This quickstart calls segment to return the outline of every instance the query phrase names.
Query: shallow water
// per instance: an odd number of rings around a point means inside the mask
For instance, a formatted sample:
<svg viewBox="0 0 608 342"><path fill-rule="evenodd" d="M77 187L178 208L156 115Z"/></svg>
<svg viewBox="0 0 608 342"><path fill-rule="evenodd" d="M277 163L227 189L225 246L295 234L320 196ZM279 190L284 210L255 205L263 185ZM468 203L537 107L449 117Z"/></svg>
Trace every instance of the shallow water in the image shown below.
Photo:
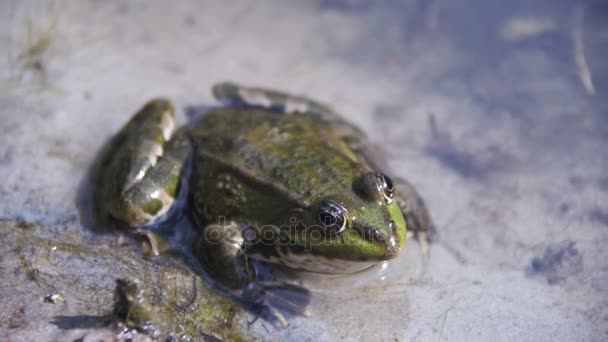
<svg viewBox="0 0 608 342"><path fill-rule="evenodd" d="M608 43L607 6L600 1L558 1L404 0L368 2L356 0L268 1L183 1L169 7L163 1L101 2L3 1L0 5L0 50L6 52L0 62L0 219L51 226L44 234L60 239L62 235L87 234L81 213L82 182L102 145L148 98L161 95L171 97L181 109L193 105L215 105L209 89L216 81L233 80L244 84L268 86L317 98L333 105L350 120L361 126L384 152L394 173L411 181L427 201L441 240L432 247L429 263L424 268L417 243L410 242L398 259L358 276L307 279L314 293L311 318L295 318L286 330L272 330L260 319L253 326L257 338L335 340L602 340L608 338L608 252L604 247L608 241L608 103ZM1 335L20 339L71 334L42 313L25 312L24 317L37 321L25 326L0 323ZM32 300L7 277L0 289L1 312L13 302L6 298ZM66 310L78 313L77 301L66 301ZM17 262L8 258L0 259L7 271ZM86 277L107 277L101 268ZM181 110L177 120L185 124L187 115Z"/></svg>

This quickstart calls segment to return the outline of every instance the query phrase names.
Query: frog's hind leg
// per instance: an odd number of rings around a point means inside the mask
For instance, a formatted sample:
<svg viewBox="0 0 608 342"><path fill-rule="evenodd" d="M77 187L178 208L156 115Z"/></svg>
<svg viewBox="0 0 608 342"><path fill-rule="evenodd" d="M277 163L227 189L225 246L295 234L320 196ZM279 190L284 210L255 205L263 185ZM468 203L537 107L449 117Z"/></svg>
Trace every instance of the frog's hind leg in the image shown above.
<svg viewBox="0 0 608 342"><path fill-rule="evenodd" d="M227 105L236 105L265 108L281 113L307 115L330 124L336 133L342 136L348 141L355 141L358 143L365 138L365 134L361 130L344 119L329 106L312 99L275 90L259 87L250 87L244 86L231 82L224 82L213 85L212 93L217 100Z"/></svg>
<svg viewBox="0 0 608 342"><path fill-rule="evenodd" d="M227 105L239 105L265 108L285 113L295 113L315 115L328 119L335 115L335 112L328 106L311 99L305 97L260 87L250 87L244 86L231 82L224 82L213 85L212 92L217 100Z"/></svg>
<svg viewBox="0 0 608 342"><path fill-rule="evenodd" d="M164 99L157 99L149 102L129 121L113 139L103 160L99 179L97 200L105 212L120 223L137 229L159 223L169 218L170 209L184 197L186 182L180 182L183 172L183 167L189 156L189 143L184 131L179 131L173 134L174 122L174 110L171 103ZM159 242L155 235L147 229L140 229L149 237L154 253L158 252Z"/></svg>

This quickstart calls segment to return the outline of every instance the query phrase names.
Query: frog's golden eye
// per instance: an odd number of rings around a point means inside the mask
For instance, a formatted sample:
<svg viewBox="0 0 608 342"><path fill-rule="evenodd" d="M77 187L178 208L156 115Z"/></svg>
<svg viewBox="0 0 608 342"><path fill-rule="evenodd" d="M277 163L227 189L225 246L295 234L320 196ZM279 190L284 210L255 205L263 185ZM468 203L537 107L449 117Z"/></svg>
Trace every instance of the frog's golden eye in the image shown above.
<svg viewBox="0 0 608 342"><path fill-rule="evenodd" d="M394 196L395 187L394 183L391 178L386 175L382 174L378 174L378 187L380 191L382 191L384 198L389 205L392 201Z"/></svg>
<svg viewBox="0 0 608 342"><path fill-rule="evenodd" d="M347 209L339 203L330 200L326 200L319 205L319 210L317 218L326 235L330 235L330 236L342 233L346 229L347 225L347 221L346 216Z"/></svg>
<svg viewBox="0 0 608 342"><path fill-rule="evenodd" d="M356 179L353 183L353 190L362 198L371 201L377 201L380 195L384 199L387 204L392 203L394 195L395 187L393 180L386 175L381 173L369 172Z"/></svg>

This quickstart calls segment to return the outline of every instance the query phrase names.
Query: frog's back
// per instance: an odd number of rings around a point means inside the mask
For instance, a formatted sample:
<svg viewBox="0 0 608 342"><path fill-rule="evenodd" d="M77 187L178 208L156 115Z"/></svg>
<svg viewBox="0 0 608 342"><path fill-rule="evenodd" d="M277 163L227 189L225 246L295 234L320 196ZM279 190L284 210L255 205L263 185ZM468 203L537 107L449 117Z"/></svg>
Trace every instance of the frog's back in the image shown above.
<svg viewBox="0 0 608 342"><path fill-rule="evenodd" d="M354 179L364 172L363 166L359 165L348 148L326 123L309 116L297 114L282 114L262 109L222 108L208 113L194 129L192 135L195 157L194 162L197 174L207 175L207 183L215 176L228 173L234 178L241 178L237 184L249 183L266 193L272 192L285 203L289 202L301 206L307 206L330 194L349 194ZM209 192L208 184L202 184Z"/></svg>

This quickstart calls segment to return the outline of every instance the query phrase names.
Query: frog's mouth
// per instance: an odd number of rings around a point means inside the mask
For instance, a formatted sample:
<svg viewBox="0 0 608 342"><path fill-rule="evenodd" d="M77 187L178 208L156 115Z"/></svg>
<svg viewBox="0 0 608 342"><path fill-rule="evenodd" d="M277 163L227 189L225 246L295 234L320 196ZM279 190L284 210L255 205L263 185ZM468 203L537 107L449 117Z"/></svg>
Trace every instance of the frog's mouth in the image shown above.
<svg viewBox="0 0 608 342"><path fill-rule="evenodd" d="M272 261L272 262L279 263L291 268L318 273L337 274L346 274L357 273L368 269L376 265L380 261L374 260L349 260L326 257L322 255L317 255L313 253L298 253L293 251L289 248L277 248L278 259Z"/></svg>

